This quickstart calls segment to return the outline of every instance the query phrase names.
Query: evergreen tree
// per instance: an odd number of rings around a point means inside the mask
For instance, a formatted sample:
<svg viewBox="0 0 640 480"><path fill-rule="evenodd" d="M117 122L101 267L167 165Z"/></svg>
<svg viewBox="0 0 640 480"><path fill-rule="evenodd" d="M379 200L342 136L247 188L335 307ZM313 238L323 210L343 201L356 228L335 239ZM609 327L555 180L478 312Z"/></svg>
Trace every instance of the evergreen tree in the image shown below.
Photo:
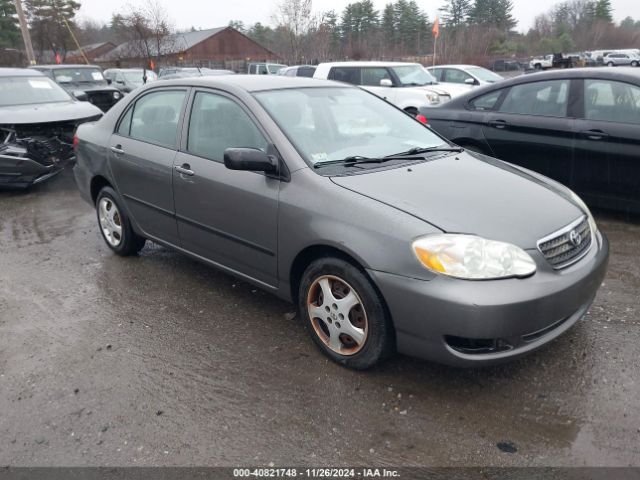
<svg viewBox="0 0 640 480"><path fill-rule="evenodd" d="M609 22L613 22L613 18L612 11L613 13L613 8L611 4L611 0L597 0L595 3L595 18L599 20L603 20Z"/></svg>
<svg viewBox="0 0 640 480"><path fill-rule="evenodd" d="M16 15L15 7L12 0L0 0L0 48L15 47L19 45L21 36Z"/></svg>
<svg viewBox="0 0 640 480"><path fill-rule="evenodd" d="M471 0L447 0L446 4L439 9L443 23L448 27L457 27L465 23L472 9Z"/></svg>
<svg viewBox="0 0 640 480"><path fill-rule="evenodd" d="M80 7L80 4L74 0L25 0L24 3L27 19L31 30L34 48L41 52L49 50L53 50L60 54L64 60L66 52L75 48L72 38L67 25L71 28L75 28L74 18L77 11Z"/></svg>
<svg viewBox="0 0 640 480"><path fill-rule="evenodd" d="M512 14L513 6L512 0L476 0L470 12L469 17L470 23L486 26L491 26L501 30L508 31L515 27L518 24Z"/></svg>

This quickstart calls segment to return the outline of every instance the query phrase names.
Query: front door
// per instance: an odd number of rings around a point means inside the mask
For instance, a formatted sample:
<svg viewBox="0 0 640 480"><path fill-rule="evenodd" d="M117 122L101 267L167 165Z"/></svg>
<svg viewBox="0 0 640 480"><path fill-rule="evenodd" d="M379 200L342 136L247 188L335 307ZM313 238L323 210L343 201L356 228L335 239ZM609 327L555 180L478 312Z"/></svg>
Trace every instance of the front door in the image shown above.
<svg viewBox="0 0 640 480"><path fill-rule="evenodd" d="M219 93L202 90L194 93L191 106L184 152L179 152L174 161L174 193L178 230L182 247L199 256L237 273L272 287L277 285L277 221L280 180L257 172L228 170L223 162L225 148L243 147L267 150L269 143L247 110L233 98Z"/></svg>
<svg viewBox="0 0 640 480"><path fill-rule="evenodd" d="M155 90L145 94L133 103L120 121L117 130L111 137L109 144L110 164L117 188L133 218L146 236L177 244L178 240L172 187L173 165L178 143L178 126L182 123L183 107L186 97L186 89L169 89L165 90Z"/></svg>
<svg viewBox="0 0 640 480"><path fill-rule="evenodd" d="M483 130L484 137L497 158L517 164L555 179L567 185L570 181L574 142L574 119L568 117L568 108L571 80L553 80L527 83L514 86L509 90L496 111L486 115Z"/></svg>

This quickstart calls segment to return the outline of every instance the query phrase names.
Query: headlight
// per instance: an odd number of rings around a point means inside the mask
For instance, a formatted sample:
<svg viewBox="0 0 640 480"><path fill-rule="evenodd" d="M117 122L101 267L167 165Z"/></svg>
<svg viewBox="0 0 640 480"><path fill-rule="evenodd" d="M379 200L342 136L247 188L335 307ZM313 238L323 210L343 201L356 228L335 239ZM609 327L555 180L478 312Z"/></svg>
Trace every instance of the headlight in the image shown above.
<svg viewBox="0 0 640 480"><path fill-rule="evenodd" d="M452 234L437 234L419 238L413 242L412 247L416 256L423 266L434 272L464 279L493 279L513 277L527 277L536 271L535 261L522 249L514 245L502 242L485 239L474 235Z"/></svg>
<svg viewBox="0 0 640 480"><path fill-rule="evenodd" d="M433 92L429 92L425 94L430 104L436 104L440 103L440 98L438 94Z"/></svg>
<svg viewBox="0 0 640 480"><path fill-rule="evenodd" d="M121 93L119 92L113 92L113 98L117 100L121 98Z"/></svg>
<svg viewBox="0 0 640 480"><path fill-rule="evenodd" d="M569 189L568 190L571 198L579 207L587 215L590 228L593 235L597 233L598 229L597 225L590 211L590 210L584 202L576 193Z"/></svg>

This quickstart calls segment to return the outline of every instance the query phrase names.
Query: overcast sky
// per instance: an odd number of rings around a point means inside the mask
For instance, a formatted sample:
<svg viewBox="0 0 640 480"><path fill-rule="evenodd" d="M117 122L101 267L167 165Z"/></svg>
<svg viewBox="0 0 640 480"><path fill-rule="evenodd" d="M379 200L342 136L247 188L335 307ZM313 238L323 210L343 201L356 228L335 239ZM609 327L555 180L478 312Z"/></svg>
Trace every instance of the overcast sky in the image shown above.
<svg viewBox="0 0 640 480"><path fill-rule="evenodd" d="M272 22L278 0L159 0L165 7L177 28L187 29L193 26L199 30L227 25L230 20L240 20L247 24L252 24L258 21L268 24ZM136 0L81 0L80 18L91 18L101 21L108 22L113 12L125 10L127 5L136 4ZM537 14L545 12L559 0L514 0L514 14L519 23L517 29L525 32L532 24L533 19ZM612 0L615 20L619 21L627 16L631 16L639 20L638 0ZM340 13L350 0L313 0L314 11L323 11L334 9ZM429 14L431 21L436 16L438 7L442 4L443 0L417 0L418 4ZM374 0L376 7L382 9L388 0Z"/></svg>

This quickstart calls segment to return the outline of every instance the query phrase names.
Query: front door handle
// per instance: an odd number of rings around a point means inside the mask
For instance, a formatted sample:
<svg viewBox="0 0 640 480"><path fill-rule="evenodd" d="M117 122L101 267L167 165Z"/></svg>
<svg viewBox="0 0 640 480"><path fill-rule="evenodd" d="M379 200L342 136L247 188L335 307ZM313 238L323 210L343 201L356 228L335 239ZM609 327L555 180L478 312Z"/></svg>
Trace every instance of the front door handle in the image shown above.
<svg viewBox="0 0 640 480"><path fill-rule="evenodd" d="M582 136L586 137L587 139L596 141L598 140L602 140L608 137L608 136L609 135L602 131L597 129L592 129L594 130L588 130L580 132Z"/></svg>
<svg viewBox="0 0 640 480"><path fill-rule="evenodd" d="M192 171L190 165L185 163L181 166L176 165L175 167L174 167L176 171L182 175L189 176L194 176L194 171Z"/></svg>
<svg viewBox="0 0 640 480"><path fill-rule="evenodd" d="M118 144L118 145L110 147L111 151L118 155L121 155L125 153L120 144Z"/></svg>
<svg viewBox="0 0 640 480"><path fill-rule="evenodd" d="M494 121L489 121L488 124L493 127L499 129L505 129L507 126L507 122L504 120L492 120Z"/></svg>

